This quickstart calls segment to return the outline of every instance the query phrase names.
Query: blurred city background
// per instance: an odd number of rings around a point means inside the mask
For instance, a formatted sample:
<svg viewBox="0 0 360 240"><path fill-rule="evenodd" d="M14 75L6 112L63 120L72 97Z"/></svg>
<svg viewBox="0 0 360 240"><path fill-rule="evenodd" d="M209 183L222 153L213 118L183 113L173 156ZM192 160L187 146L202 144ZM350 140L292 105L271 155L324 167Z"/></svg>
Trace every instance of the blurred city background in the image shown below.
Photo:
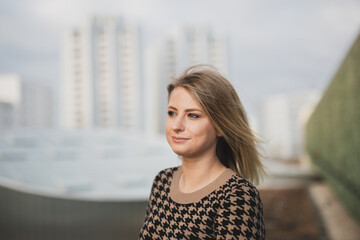
<svg viewBox="0 0 360 240"><path fill-rule="evenodd" d="M191 65L201 63L213 64L232 82L247 111L251 126L262 141L261 149L268 174L258 187L263 200L267 239L359 239L360 232L360 114L360 2L355 0L286 1L282 0L261 1L149 0L76 0L26 0L12 1L0 0L0 239L136 239L143 220L153 178L159 170L181 164L179 158L171 151L164 136L167 100L166 86L172 78Z"/></svg>

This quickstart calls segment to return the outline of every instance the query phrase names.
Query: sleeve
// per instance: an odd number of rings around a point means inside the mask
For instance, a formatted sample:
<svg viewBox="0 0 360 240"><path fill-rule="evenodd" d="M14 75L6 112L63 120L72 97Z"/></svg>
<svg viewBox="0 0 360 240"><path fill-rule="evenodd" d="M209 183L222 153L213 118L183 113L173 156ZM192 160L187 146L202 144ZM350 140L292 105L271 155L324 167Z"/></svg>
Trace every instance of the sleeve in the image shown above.
<svg viewBox="0 0 360 240"><path fill-rule="evenodd" d="M220 206L215 220L215 225L216 239L232 239L251 240L249 239L258 240L265 240L265 230L263 218L263 210L259 192L252 186L246 186L239 189L234 189L220 202Z"/></svg>
<svg viewBox="0 0 360 240"><path fill-rule="evenodd" d="M154 198L154 190L156 187L156 183L159 177L159 174L154 178L153 183L151 189L151 190L147 206L145 216L144 223L146 222L150 214L150 213L152 210Z"/></svg>

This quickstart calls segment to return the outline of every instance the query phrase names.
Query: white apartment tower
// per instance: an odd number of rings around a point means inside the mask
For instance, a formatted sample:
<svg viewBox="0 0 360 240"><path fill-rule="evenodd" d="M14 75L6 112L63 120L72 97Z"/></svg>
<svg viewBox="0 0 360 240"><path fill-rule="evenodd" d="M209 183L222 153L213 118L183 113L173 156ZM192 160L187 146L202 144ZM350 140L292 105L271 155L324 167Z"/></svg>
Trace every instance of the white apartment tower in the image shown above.
<svg viewBox="0 0 360 240"><path fill-rule="evenodd" d="M18 126L18 120L19 110L21 103L21 79L19 75L15 74L0 74L0 130L12 129Z"/></svg>
<svg viewBox="0 0 360 240"><path fill-rule="evenodd" d="M0 74L0 130L5 130L21 128L23 129L27 128L31 129L38 128L50 128L54 125L52 93L51 89L47 86L37 83L23 81L19 75L13 73L11 74Z"/></svg>
<svg viewBox="0 0 360 240"><path fill-rule="evenodd" d="M304 155L304 133L307 120L320 98L320 94L316 91L310 91L293 94L278 94L266 98L261 105L260 128L260 133L266 142L264 148L266 156L274 159L291 160L298 160Z"/></svg>
<svg viewBox="0 0 360 240"><path fill-rule="evenodd" d="M147 121L145 126L148 133L163 133L165 124L167 108L167 92L166 87L173 77L179 74L188 67L195 64L210 64L218 68L224 75L228 75L228 43L225 37L214 34L209 27L178 27L163 38L150 50L148 61L148 73L149 81L147 81L148 86L146 88L147 94L146 98L147 110L146 116Z"/></svg>
<svg viewBox="0 0 360 240"><path fill-rule="evenodd" d="M104 128L115 128L138 129L140 124L139 109L140 108L139 89L139 31L137 27L124 24L123 20L116 18L102 18L94 17L81 28L75 29L66 33L63 55L63 72L62 99L60 102L62 120L61 125L65 128L91 128L95 127Z"/></svg>

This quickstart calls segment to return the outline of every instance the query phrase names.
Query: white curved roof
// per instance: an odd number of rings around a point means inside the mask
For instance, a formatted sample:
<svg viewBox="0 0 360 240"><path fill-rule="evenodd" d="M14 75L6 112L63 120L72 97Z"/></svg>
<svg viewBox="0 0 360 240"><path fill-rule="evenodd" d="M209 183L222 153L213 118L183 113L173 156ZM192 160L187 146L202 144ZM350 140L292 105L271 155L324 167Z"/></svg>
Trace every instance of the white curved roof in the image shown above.
<svg viewBox="0 0 360 240"><path fill-rule="evenodd" d="M152 182L157 172L162 169L169 167L180 165L180 161L168 145L164 136L150 137L140 133L134 133L117 130L71 131L52 131L45 131L10 132L0 134L0 185L29 193L46 195L64 198L96 200L125 200L148 199Z"/></svg>

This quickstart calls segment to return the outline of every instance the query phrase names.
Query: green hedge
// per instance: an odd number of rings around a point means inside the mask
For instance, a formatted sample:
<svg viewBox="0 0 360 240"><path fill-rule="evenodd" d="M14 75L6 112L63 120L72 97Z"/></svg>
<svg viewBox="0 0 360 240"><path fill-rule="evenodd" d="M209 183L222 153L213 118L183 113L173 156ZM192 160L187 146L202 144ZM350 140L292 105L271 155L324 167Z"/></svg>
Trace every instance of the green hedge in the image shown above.
<svg viewBox="0 0 360 240"><path fill-rule="evenodd" d="M354 44L345 58L308 122L306 129L306 148L313 162L328 181L353 216L360 222L360 118L360 34Z"/></svg>

